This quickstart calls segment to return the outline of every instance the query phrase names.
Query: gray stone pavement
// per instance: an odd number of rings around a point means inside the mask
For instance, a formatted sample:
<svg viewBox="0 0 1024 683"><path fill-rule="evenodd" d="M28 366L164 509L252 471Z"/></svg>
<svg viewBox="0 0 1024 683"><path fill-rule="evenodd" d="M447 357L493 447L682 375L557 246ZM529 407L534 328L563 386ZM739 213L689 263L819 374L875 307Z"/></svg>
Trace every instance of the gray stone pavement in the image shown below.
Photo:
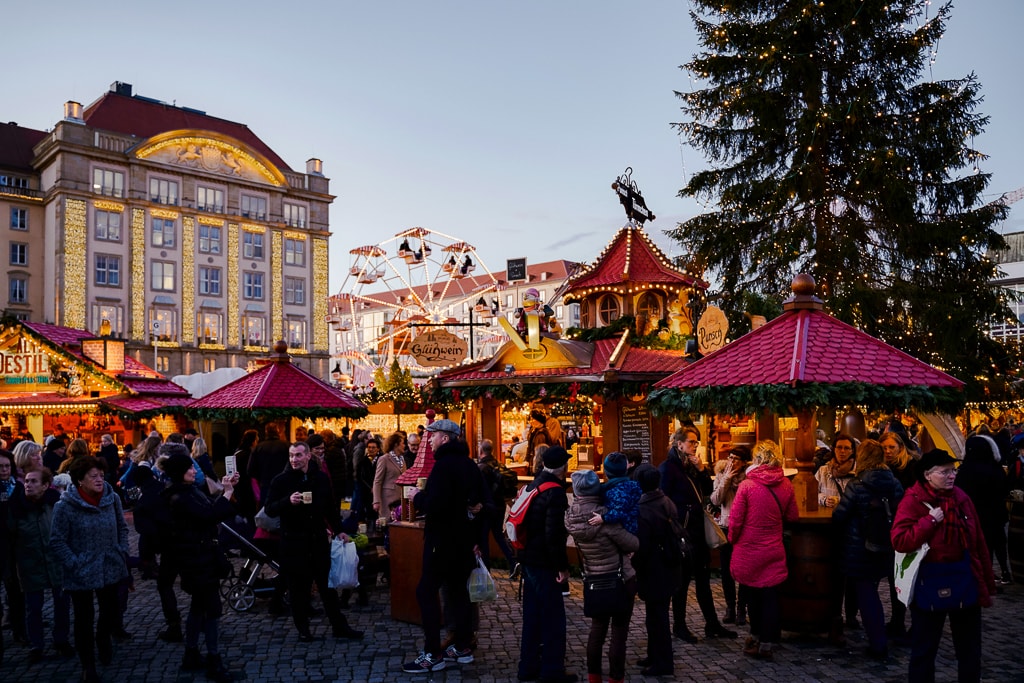
<svg viewBox="0 0 1024 683"><path fill-rule="evenodd" d="M313 635L329 636L311 644L299 643L290 618L273 618L267 614L267 601L259 598L251 611L238 613L226 606L221 625L221 652L238 679L256 682L299 681L346 681L371 683L399 680L478 683L516 681L521 609L516 596L518 583L504 579L505 573L495 570L499 599L481 606L476 662L427 675L407 675L400 670L403 662L414 657L423 641L420 627L391 620L388 586L381 582L370 593L370 605L346 610L352 625L367 632L363 642L333 641L325 616L313 617ZM783 633L783 644L771 663L742 656L743 631L737 640L712 640L690 645L674 639L676 677L643 677L634 661L645 654L646 636L643 626L643 603L637 600L628 648L627 681L652 683L667 680L720 682L737 681L856 683L905 680L909 648L893 647L887 662L878 663L861 655L865 642L862 630L847 631L848 645L844 650L829 646L823 637ZM115 646L115 662L99 669L104 681L202 681L206 678L178 671L184 646L164 643L155 638L163 623L154 582L137 578L135 591L131 595L124 621L134 640ZM992 608L983 610L983 681L1002 682L1024 681L1022 610L1024 606L1024 583L1004 587ZM7 655L0 669L0 682L76 681L80 672L77 659L61 659L50 651L42 662L29 666L26 647L12 644L10 631L3 632ZM568 623L566 668L586 682L585 651L589 621L582 616L582 587L576 579L566 600ZM937 681L956 681L956 664L947 628L937 661ZM687 622L694 633L702 634L704 626L691 589ZM179 605L184 615L189 597L179 591ZM719 580L712 581L717 603L722 605Z"/></svg>

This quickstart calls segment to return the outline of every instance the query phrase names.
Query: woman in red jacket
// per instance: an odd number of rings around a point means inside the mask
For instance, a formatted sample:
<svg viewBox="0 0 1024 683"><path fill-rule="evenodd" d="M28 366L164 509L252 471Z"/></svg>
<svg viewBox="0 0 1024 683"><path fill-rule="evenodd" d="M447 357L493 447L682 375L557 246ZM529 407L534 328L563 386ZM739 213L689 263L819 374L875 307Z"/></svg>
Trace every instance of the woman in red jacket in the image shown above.
<svg viewBox="0 0 1024 683"><path fill-rule="evenodd" d="M744 646L744 654L765 659L773 659L773 646L778 644L781 634L778 586L786 580L788 574L783 537L783 521L795 522L799 516L791 483L783 475L781 450L775 442L767 440L758 443L753 450L753 465L746 471L746 478L739 486L730 511L729 540L733 547L730 569L749 608L750 635Z"/></svg>
<svg viewBox="0 0 1024 683"><path fill-rule="evenodd" d="M974 505L966 494L955 486L956 460L945 451L936 449L921 458L919 480L907 491L898 508L892 530L892 540L895 550L902 552L916 550L927 542L930 548L922 563L911 608L912 624L911 632L912 646L908 678L911 683L935 681L935 659L948 614L958 665L958 682L965 683L981 681L981 607L990 606L995 584L991 561ZM969 595L960 606L944 609L928 609L928 591L923 587L922 579L937 569L959 570L971 579Z"/></svg>

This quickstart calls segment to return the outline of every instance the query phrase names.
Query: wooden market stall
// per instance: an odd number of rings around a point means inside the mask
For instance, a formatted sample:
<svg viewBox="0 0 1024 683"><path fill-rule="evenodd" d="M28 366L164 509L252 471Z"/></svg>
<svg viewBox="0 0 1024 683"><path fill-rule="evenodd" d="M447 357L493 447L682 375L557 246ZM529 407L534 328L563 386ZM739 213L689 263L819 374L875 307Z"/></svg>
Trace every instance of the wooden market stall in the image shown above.
<svg viewBox="0 0 1024 683"><path fill-rule="evenodd" d="M98 337L88 331L41 323L23 321L0 325L0 431L8 441L13 436L30 434L38 443L58 429L89 442L94 449L99 449L102 434L109 434L117 445L136 444L153 427L165 432L180 429L179 416L191 397L186 390L126 353L124 340L108 337Z"/></svg>
<svg viewBox="0 0 1024 683"><path fill-rule="evenodd" d="M784 304L782 315L659 382L647 401L655 414L680 416L749 415L756 439L772 439L782 444L787 466L797 469L792 481L802 518L794 527L789 552L789 578L784 586L783 627L792 630L823 630L828 628L827 598L834 575L830 509L819 510L813 460L817 409L860 407L881 410L916 410L926 414L934 425L963 407L962 382L824 313L824 303L814 295L815 283L809 275L799 275L793 280L792 295ZM779 416L789 420L788 429L779 430Z"/></svg>

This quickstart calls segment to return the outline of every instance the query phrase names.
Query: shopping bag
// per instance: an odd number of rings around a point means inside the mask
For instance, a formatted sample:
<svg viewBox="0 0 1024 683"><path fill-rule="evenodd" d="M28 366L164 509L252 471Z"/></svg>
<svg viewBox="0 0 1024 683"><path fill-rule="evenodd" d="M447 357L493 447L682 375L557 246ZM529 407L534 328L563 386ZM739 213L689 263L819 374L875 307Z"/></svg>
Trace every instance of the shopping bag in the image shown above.
<svg viewBox="0 0 1024 683"><path fill-rule="evenodd" d="M894 588L900 601L905 605L909 606L914 596L915 585L922 562L930 548L929 544L925 543L917 550L906 552L895 551L894 572Z"/></svg>
<svg viewBox="0 0 1024 683"><path fill-rule="evenodd" d="M343 541L339 536L331 541L331 565L328 578L328 587L333 588L349 589L359 587L358 575L359 559L355 543Z"/></svg>
<svg viewBox="0 0 1024 683"><path fill-rule="evenodd" d="M706 542L709 548L713 549L721 546L729 541L721 527L709 511L705 508L704 513L704 531Z"/></svg>
<svg viewBox="0 0 1024 683"><path fill-rule="evenodd" d="M256 526L261 529L268 532L280 532L281 528L281 522L280 517L273 517L266 513L265 507L261 507L255 516L254 521Z"/></svg>
<svg viewBox="0 0 1024 683"><path fill-rule="evenodd" d="M496 586L490 572L484 564L482 559L478 555L477 560L477 567L472 570L467 583L467 587L471 602L476 603L490 601L496 599L497 595Z"/></svg>

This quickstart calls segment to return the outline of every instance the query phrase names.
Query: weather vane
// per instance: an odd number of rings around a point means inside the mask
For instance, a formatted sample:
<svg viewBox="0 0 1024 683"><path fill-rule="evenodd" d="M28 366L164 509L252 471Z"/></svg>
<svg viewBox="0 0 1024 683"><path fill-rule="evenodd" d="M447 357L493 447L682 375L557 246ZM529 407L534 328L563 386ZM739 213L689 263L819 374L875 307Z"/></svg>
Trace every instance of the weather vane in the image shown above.
<svg viewBox="0 0 1024 683"><path fill-rule="evenodd" d="M632 168L628 166L624 173L615 180L611 186L616 192L629 220L634 221L642 227L645 221L653 221L657 217L648 209L641 193L631 178Z"/></svg>

